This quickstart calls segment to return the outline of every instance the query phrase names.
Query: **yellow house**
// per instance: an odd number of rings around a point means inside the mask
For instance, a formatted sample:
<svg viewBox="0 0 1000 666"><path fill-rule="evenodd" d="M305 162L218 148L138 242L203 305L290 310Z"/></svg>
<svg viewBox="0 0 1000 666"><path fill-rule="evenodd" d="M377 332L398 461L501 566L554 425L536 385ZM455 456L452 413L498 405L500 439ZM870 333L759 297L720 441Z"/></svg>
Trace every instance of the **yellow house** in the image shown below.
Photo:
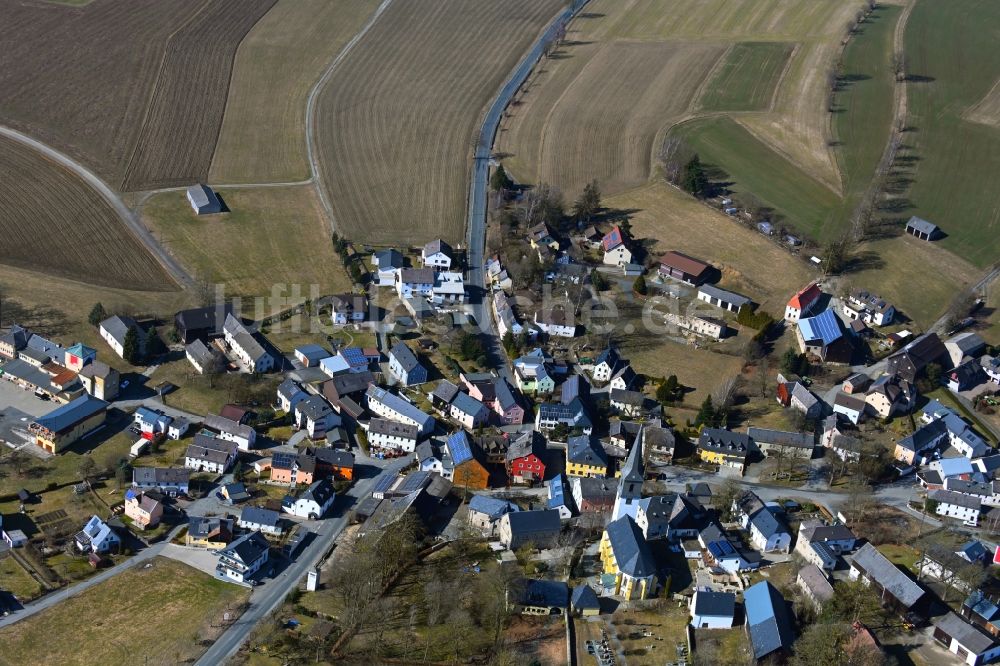
<svg viewBox="0 0 1000 666"><path fill-rule="evenodd" d="M738 468L742 473L744 468L749 449L750 439L747 435L716 428L704 428L700 434L697 449L701 460L724 467Z"/></svg>
<svg viewBox="0 0 1000 666"><path fill-rule="evenodd" d="M566 451L566 475L571 476L601 478L606 477L608 466L607 456L602 446L588 435L582 435L569 438Z"/></svg>
<svg viewBox="0 0 1000 666"><path fill-rule="evenodd" d="M192 517L189 522L188 528L185 538L185 545L189 547L216 550L220 550L226 547L233 539L233 519L210 517Z"/></svg>
<svg viewBox="0 0 1000 666"><path fill-rule="evenodd" d="M640 600L652 597L656 592L656 568L655 561L642 532L630 516L626 515L606 525L600 545L600 552L604 575L613 576L612 594L617 595L626 600Z"/></svg>
<svg viewBox="0 0 1000 666"><path fill-rule="evenodd" d="M106 418L108 403L88 395L83 395L38 418L28 426L36 445L50 453L58 453L103 424Z"/></svg>

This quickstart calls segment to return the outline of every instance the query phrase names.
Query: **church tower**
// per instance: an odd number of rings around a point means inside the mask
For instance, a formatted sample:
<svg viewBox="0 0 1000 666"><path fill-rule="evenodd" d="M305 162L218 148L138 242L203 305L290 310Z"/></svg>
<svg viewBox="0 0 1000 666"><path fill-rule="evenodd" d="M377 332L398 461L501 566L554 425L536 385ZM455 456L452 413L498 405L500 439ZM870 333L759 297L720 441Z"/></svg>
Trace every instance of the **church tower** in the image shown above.
<svg viewBox="0 0 1000 666"><path fill-rule="evenodd" d="M641 494L644 477L644 470L642 444L642 427L640 426L632 448L621 471L618 489L611 519L612 522L626 515L636 519L637 501L641 498Z"/></svg>

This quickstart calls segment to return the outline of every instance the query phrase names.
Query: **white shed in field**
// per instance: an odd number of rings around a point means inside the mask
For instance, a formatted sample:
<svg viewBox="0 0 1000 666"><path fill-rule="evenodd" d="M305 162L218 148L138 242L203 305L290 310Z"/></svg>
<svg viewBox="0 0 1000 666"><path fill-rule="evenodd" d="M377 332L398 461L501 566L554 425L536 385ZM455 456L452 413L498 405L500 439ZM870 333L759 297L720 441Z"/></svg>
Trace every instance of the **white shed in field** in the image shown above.
<svg viewBox="0 0 1000 666"><path fill-rule="evenodd" d="M209 186L200 184L190 186L187 190L187 198L194 211L199 215L218 213L222 212L222 207L217 195Z"/></svg>

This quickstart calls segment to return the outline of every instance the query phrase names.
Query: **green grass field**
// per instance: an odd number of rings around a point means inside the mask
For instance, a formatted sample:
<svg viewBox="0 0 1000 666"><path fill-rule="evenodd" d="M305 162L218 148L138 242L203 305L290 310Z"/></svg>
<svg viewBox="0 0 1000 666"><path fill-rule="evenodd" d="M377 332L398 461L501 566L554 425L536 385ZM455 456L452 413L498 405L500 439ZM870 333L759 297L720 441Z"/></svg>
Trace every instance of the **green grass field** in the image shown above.
<svg viewBox="0 0 1000 666"><path fill-rule="evenodd" d="M198 642L211 639L218 635L222 611L244 601L250 594L246 588L220 581L184 564L158 557L150 567L132 569L19 623L0 630L0 664L51 663L56 664L126 663L175 664L197 658L205 649Z"/></svg>
<svg viewBox="0 0 1000 666"><path fill-rule="evenodd" d="M782 223L822 240L833 237L843 225L837 214L841 206L841 200L836 193L810 177L799 168L756 138L741 125L728 117L715 117L685 123L674 130L700 156L703 163L720 168L732 183L731 188L736 193L751 193L780 214Z"/></svg>
<svg viewBox="0 0 1000 666"><path fill-rule="evenodd" d="M715 72L699 103L700 111L750 111L767 110L771 105L775 91L795 44L779 42L740 42L733 45Z"/></svg>
<svg viewBox="0 0 1000 666"><path fill-rule="evenodd" d="M955 0L948 2L918 0L907 25L905 37L908 83L908 125L915 129L904 136L918 158L909 193L913 208L907 212L929 219L940 226L948 236L939 243L981 267L997 261L1000 203L993 193L997 175L1000 171L1000 131L997 127L967 120L962 116L989 93L1000 76L1000 51L996 48L1000 23L1000 4L986 0Z"/></svg>
<svg viewBox="0 0 1000 666"><path fill-rule="evenodd" d="M12 594L19 600L26 600L34 598L42 591L42 587L12 555L6 553L0 556L0 588Z"/></svg>

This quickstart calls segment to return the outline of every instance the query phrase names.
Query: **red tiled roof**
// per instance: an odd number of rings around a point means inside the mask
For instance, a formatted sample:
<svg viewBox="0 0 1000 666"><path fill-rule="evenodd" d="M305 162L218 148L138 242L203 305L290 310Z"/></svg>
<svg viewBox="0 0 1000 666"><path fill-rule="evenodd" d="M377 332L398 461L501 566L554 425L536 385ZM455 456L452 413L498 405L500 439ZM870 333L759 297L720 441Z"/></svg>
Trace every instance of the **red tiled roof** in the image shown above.
<svg viewBox="0 0 1000 666"><path fill-rule="evenodd" d="M788 302L788 306L801 310L806 308L814 302L822 293L819 288L815 283L811 283L792 297Z"/></svg>
<svg viewBox="0 0 1000 666"><path fill-rule="evenodd" d="M615 225L609 233L602 238L603 250L608 251L620 245L624 242L622 233L619 226Z"/></svg>

